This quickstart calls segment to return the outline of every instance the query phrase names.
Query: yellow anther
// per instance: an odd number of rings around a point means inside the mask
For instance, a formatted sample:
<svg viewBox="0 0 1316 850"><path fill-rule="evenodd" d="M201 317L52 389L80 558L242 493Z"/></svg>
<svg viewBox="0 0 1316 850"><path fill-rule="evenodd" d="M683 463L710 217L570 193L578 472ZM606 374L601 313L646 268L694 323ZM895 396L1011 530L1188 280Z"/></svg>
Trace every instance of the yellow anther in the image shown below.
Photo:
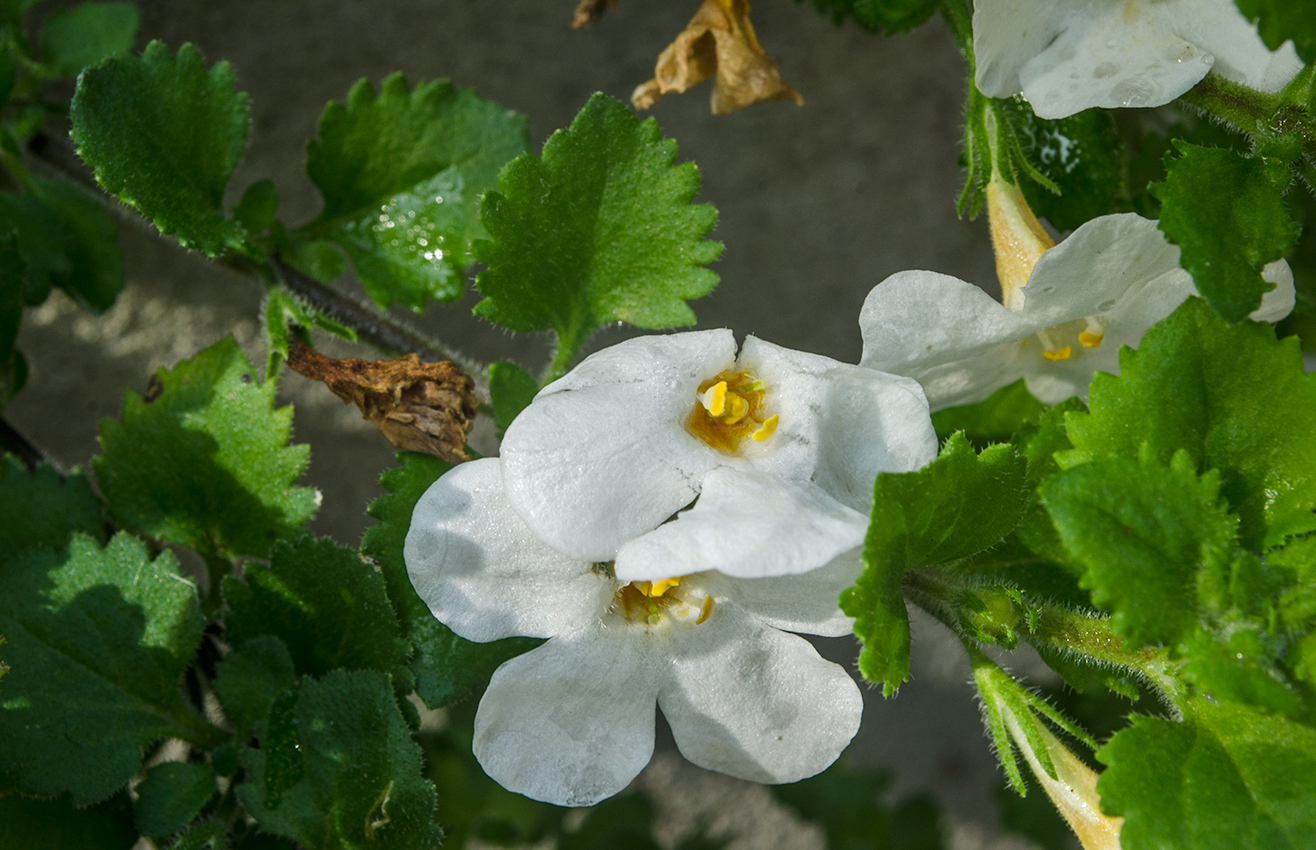
<svg viewBox="0 0 1316 850"><path fill-rule="evenodd" d="M1044 350L1042 353L1043 357L1050 361L1055 362L1067 360L1072 356L1072 346L1064 346L1063 348L1052 350Z"/></svg>
<svg viewBox="0 0 1316 850"><path fill-rule="evenodd" d="M1090 348L1094 348L1100 346L1105 335L1098 333L1094 333L1086 330L1079 333L1078 338L1079 342L1084 346Z"/></svg>
<svg viewBox="0 0 1316 850"><path fill-rule="evenodd" d="M721 417L725 409L727 393L727 381L719 381L700 396L700 401L708 412L714 417Z"/></svg>
<svg viewBox="0 0 1316 850"><path fill-rule="evenodd" d="M776 430L779 420L779 415L774 414L769 418L757 429L750 435L753 440L757 442L763 442L770 438Z"/></svg>
<svg viewBox="0 0 1316 850"><path fill-rule="evenodd" d="M715 606L715 602L712 596L710 595L705 597L701 607L700 613L696 621L696 625L704 623L711 615Z"/></svg>
<svg viewBox="0 0 1316 850"><path fill-rule="evenodd" d="M682 580L678 577L671 578L644 584L649 584L650 588L646 595L652 598L663 596L668 590L679 585Z"/></svg>

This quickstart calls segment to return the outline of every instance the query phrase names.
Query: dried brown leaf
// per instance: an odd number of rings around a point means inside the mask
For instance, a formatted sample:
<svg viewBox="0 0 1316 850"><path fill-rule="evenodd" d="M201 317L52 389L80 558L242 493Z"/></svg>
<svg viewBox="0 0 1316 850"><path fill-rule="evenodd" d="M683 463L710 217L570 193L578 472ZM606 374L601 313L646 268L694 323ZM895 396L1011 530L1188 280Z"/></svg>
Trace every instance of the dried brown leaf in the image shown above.
<svg viewBox="0 0 1316 850"><path fill-rule="evenodd" d="M805 101L798 91L783 81L774 62L759 44L749 18L750 8L748 0L705 0L683 32L659 55L653 79L639 86L632 95L632 102L637 108L647 109L668 93L682 92L716 74L716 80L711 99L712 113L725 114L756 103L790 99L800 106Z"/></svg>
<svg viewBox="0 0 1316 850"><path fill-rule="evenodd" d="M605 12L616 8L617 0L579 0L572 24L573 29L581 29L602 17Z"/></svg>
<svg viewBox="0 0 1316 850"><path fill-rule="evenodd" d="M474 381L450 361L421 362L418 355L410 354L398 360L368 361L354 358L338 359L323 356L290 334L287 365L302 376L321 382L346 402L354 402L389 442L398 449L434 454L454 464L468 460L465 443L478 411L478 402L474 394Z"/></svg>

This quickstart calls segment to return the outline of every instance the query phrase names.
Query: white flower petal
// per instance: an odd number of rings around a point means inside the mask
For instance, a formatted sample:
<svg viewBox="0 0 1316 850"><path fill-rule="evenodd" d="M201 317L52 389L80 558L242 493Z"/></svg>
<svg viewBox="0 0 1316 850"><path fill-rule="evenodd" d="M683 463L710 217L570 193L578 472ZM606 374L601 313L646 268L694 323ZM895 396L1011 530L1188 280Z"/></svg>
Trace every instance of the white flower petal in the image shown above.
<svg viewBox="0 0 1316 850"><path fill-rule="evenodd" d="M768 383L770 409L781 417L774 436L761 446L752 446L745 455L757 468L782 477L813 481L847 506L866 512L878 472L904 472L919 468L936 457L937 441L922 388L914 380L840 362L824 357L783 348L750 336L742 348L740 363Z"/></svg>
<svg viewBox="0 0 1316 850"><path fill-rule="evenodd" d="M1049 0L975 0L972 27L973 27L975 62L975 84L981 92L992 97L1010 97L1021 92L1020 71L1029 59L1039 54L1066 29L1066 20L1079 14L1075 9Z"/></svg>
<svg viewBox="0 0 1316 850"><path fill-rule="evenodd" d="M861 549L857 547L836 557L827 565L805 574L755 579L733 578L713 571L698 577L699 588L712 596L718 604L727 603L747 612L764 624L785 631L834 637L852 633L854 620L839 609L838 598L843 591L854 585L863 569Z"/></svg>
<svg viewBox="0 0 1316 850"><path fill-rule="evenodd" d="M614 566L619 581L654 580L710 570L745 578L798 574L814 570L862 543L868 525L867 517L841 504L815 486L767 475L757 471L723 467L710 471L703 480L703 490L694 507L655 530L621 546Z"/></svg>
<svg viewBox="0 0 1316 850"><path fill-rule="evenodd" d="M1027 61L1020 71L1021 90L1035 111L1042 118L1061 118L1094 106L1107 108L1160 106L1171 101L1200 81L1211 68L1215 57L1180 37L1161 4L1130 2L1089 2L1083 3L1082 17L1070 18L1070 25L1043 51Z"/></svg>
<svg viewBox="0 0 1316 850"><path fill-rule="evenodd" d="M649 761L653 751L655 728L654 708L658 686L653 662L633 635L599 626L549 640L546 644L500 665L480 702L475 721L473 752L486 773L503 787L531 798L561 806L590 806L623 790Z"/></svg>
<svg viewBox="0 0 1316 850"><path fill-rule="evenodd" d="M500 453L508 499L536 535L551 546L582 560L609 561L623 542L652 529L695 498L702 475L720 462L716 452L683 429L700 382L733 365L735 340L729 329L634 338L593 354L563 378L543 390L508 429Z"/></svg>
<svg viewBox="0 0 1316 850"><path fill-rule="evenodd" d="M1176 30L1180 36L1216 56L1213 71L1229 79L1268 92L1277 92L1302 69L1303 63L1298 57L1291 41L1287 41L1275 52L1268 49L1256 29L1240 12L1233 0L1174 0Z"/></svg>
<svg viewBox="0 0 1316 850"><path fill-rule="evenodd" d="M1025 366L1023 348L1007 344L1030 336L1037 328L1004 307L977 287L952 277L928 271L905 271L891 276L874 288L866 298L859 317L864 344L861 366L914 378L922 385L932 410L979 401L1022 376L1032 365Z"/></svg>
<svg viewBox="0 0 1316 850"><path fill-rule="evenodd" d="M806 640L754 623L748 616L728 605L719 607L707 622L672 636L682 639L680 649L675 648L658 701L684 757L699 766L756 782L786 783L812 776L833 763L858 730L863 700L855 683L842 667L822 659Z"/></svg>
<svg viewBox="0 0 1316 850"><path fill-rule="evenodd" d="M1099 316L1109 311L1134 288L1144 286L1179 267L1180 250L1165 239L1156 222L1132 213L1101 216L1085 223L1059 244L1045 252L1034 268L1023 291L1024 301L1020 316L1038 329L1089 316Z"/></svg>
<svg viewBox="0 0 1316 850"><path fill-rule="evenodd" d="M616 583L591 571L591 563L570 559L537 540L504 498L498 459L482 459L459 465L436 481L418 501L404 545L404 556L414 588L438 619L465 639L483 642L511 636L550 637L592 622L609 606Z"/></svg>
<svg viewBox="0 0 1316 850"><path fill-rule="evenodd" d="M1250 315L1251 319L1258 321L1277 322L1290 314L1295 306L1295 288L1292 270L1284 260L1278 260L1266 265L1262 271L1262 277L1267 281L1275 284L1275 288L1264 294L1259 308Z"/></svg>

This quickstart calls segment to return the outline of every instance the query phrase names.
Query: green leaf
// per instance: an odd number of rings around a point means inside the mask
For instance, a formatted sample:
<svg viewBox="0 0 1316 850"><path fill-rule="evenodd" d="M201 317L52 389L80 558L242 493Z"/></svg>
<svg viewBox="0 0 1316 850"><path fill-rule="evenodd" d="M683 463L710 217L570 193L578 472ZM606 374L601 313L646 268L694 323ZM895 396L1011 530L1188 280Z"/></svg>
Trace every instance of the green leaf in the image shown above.
<svg viewBox="0 0 1316 850"><path fill-rule="evenodd" d="M266 555L275 540L295 535L317 508L319 496L313 489L292 486L306 466L309 452L305 445L287 446L293 413L290 407L274 409L275 383L256 383L254 369L230 336L170 370L158 370L145 397L127 393L120 421L102 420L100 434L103 454L92 461L98 483L109 501L112 517L125 528L170 543L190 547L207 556Z"/></svg>
<svg viewBox="0 0 1316 850"><path fill-rule="evenodd" d="M6 264L14 263L14 253L17 258L17 267L22 269L19 287L22 303L29 306L39 305L45 300L57 280L66 278L72 271L72 262L68 255L67 242L59 216L47 205L32 196L0 191L0 235L9 236L12 253ZM6 287L14 286L13 280L5 280Z"/></svg>
<svg viewBox="0 0 1316 850"><path fill-rule="evenodd" d="M510 361L497 361L489 367L490 391L494 412L497 435L499 439L519 413L528 406L539 389L539 384L528 372Z"/></svg>
<svg viewBox="0 0 1316 850"><path fill-rule="evenodd" d="M400 467L384 474L380 482L390 494L372 502L366 512L380 522L365 533L361 550L378 564L404 635L416 649L410 664L416 679L416 691L428 707L438 708L458 700L484 685L497 667L509 658L534 648L540 641L524 638L513 638L481 644L462 639L437 620L412 587L403 557L403 546L414 508L420 497L451 465L434 456L401 451L397 456Z"/></svg>
<svg viewBox="0 0 1316 850"><path fill-rule="evenodd" d="M167 736L213 746L217 733L182 703L178 682L201 638L204 623L193 584L179 575L173 554L166 551L152 562L142 541L119 533L103 551L93 539L75 534L65 556L38 547L0 569L0 631L7 639L0 654L10 667L0 700L0 771L15 771L22 791L44 795L70 791L75 806L105 799L136 775L145 745Z"/></svg>
<svg viewBox="0 0 1316 850"><path fill-rule="evenodd" d="M1263 294L1274 287L1260 276L1263 265L1281 258L1295 243L1300 230L1289 218L1282 199L1270 180L1262 158L1248 158L1227 149L1200 147L1177 141L1175 147L1183 156L1167 161L1168 173L1165 182L1151 186L1151 193L1163 203L1159 226L1169 240L1182 248L1181 265L1192 274L1199 292L1224 319L1239 322L1260 306Z"/></svg>
<svg viewBox="0 0 1316 850"><path fill-rule="evenodd" d="M1277 50L1286 40L1293 39L1298 55L1308 64L1316 61L1316 15L1310 0L1235 0L1236 4L1245 17L1257 25L1262 39L1271 50Z"/></svg>
<svg viewBox="0 0 1316 850"><path fill-rule="evenodd" d="M380 574L354 550L340 548L331 540L316 540L308 535L274 545L268 566L247 562L244 578L225 576L222 593L230 609L225 618L226 638L236 646L261 635L274 635L286 646L298 672L320 676L335 668L374 669L391 674L408 692L411 678L406 667L410 646L402 636Z"/></svg>
<svg viewBox="0 0 1316 850"><path fill-rule="evenodd" d="M249 122L247 96L234 90L233 72L227 62L219 62L207 72L198 49L187 43L175 55L160 41L152 41L141 56L114 57L82 73L71 104L72 136L80 155L94 170L98 181L109 191L151 219L162 233L175 234L183 245L215 256L243 244L242 228L223 213L223 197L225 188L245 149Z"/></svg>
<svg viewBox="0 0 1316 850"><path fill-rule="evenodd" d="M264 635L246 640L216 665L214 688L226 711L238 728L240 738L253 731L263 735L265 723L277 698L292 688L296 682L296 671L289 650L279 638L271 635Z"/></svg>
<svg viewBox="0 0 1316 850"><path fill-rule="evenodd" d="M481 195L495 187L500 168L528 149L528 125L525 118L442 80L419 84L412 90L401 73L385 78L377 95L368 81L360 80L349 93L346 104L328 103L320 120L319 137L308 144L307 173L324 196L324 211L305 230L315 238L330 239L346 250L370 296L383 308L397 301L419 311L429 298L452 301L465 290L463 270L471 264L470 241L485 235L477 217Z"/></svg>
<svg viewBox="0 0 1316 850"><path fill-rule="evenodd" d="M938 459L916 472L879 475L875 484L872 513L864 550L865 569L856 586L842 593L840 604L845 613L856 618L855 632L865 644L859 659L860 670L869 681L882 683L884 695L890 696L909 676L909 626L902 583L906 570L950 562L973 555L1001 541L1017 524L1030 496L1025 484L1026 465L1011 446L994 446L977 455L963 435L958 433L945 444Z"/></svg>
<svg viewBox="0 0 1316 850"><path fill-rule="evenodd" d="M813 0L815 7L822 13L831 17L839 25L848 17L853 18L858 25L867 30L891 35L912 29L927 20L937 8L937 0Z"/></svg>
<svg viewBox="0 0 1316 850"><path fill-rule="evenodd" d="M711 205L690 203L699 186L698 169L691 163L676 165L676 142L661 139L655 120L638 121L621 102L595 93L567 130L556 132L544 146L542 157L526 155L511 162L500 175L498 192L489 192L481 206L481 217L492 238L475 244L475 257L489 266L477 276L476 286L486 298L475 307L476 314L518 332L556 329L562 349L573 355L592 330L618 320L646 330L691 325L696 318L684 300L707 295L716 285L717 275L701 267L717 258L723 246L704 238L717 220Z"/></svg>
<svg viewBox="0 0 1316 850"><path fill-rule="evenodd" d="M1036 215L1046 218L1058 231L1072 230L1099 216L1128 210L1127 191L1124 180L1123 145L1117 133L1112 111L1100 109L1089 109L1061 119L1053 120L1040 118L1026 105L1010 112L1012 118L1020 122L1019 130L1031 164L1060 190L1059 195L1031 180L1020 180L1021 188Z"/></svg>
<svg viewBox="0 0 1316 850"><path fill-rule="evenodd" d="M39 38L43 60L60 75L75 76L85 67L92 66L113 55L126 53L132 48L139 21L136 7L130 3L111 2L107 3L87 2L72 8L55 10L44 21Z"/></svg>
<svg viewBox="0 0 1316 850"><path fill-rule="evenodd" d="M68 272L56 271L52 274L53 282L62 288L84 308L94 313L99 313L109 308L125 286L124 259L118 244L118 229L101 202L76 185L62 180L48 180L33 176L30 181L35 197L54 213L62 230L65 256L68 262Z"/></svg>
<svg viewBox="0 0 1316 850"><path fill-rule="evenodd" d="M239 203L233 212L234 219L251 235L259 234L269 229L275 221L279 204L279 197L276 184L270 179L261 179L250 184L244 192Z"/></svg>
<svg viewBox="0 0 1316 850"><path fill-rule="evenodd" d="M1201 571L1220 573L1228 569L1238 522L1219 501L1220 476L1213 471L1199 478L1189 452L1180 449L1167 468L1151 455L1138 460L1118 458L1076 467L1051 479L1041 489L1042 498L1065 544L1085 569L1083 584L1093 591L1094 601L1113 612L1112 626L1137 644L1176 643L1194 630L1198 617L1197 582Z"/></svg>
<svg viewBox="0 0 1316 850"><path fill-rule="evenodd" d="M1096 755L1107 767L1097 786L1105 811L1125 817L1120 844L1126 850L1173 848L1180 850L1280 850L1308 848L1316 828L1316 730L1233 704L1216 705L1198 698L1187 707L1185 722L1135 716L1131 727L1120 732Z"/></svg>
<svg viewBox="0 0 1316 850"><path fill-rule="evenodd" d="M130 850L137 843L139 835L133 824L131 807L125 793L94 806L76 809L65 796L52 799L25 798L17 795L0 796L0 847L27 850Z"/></svg>
<svg viewBox="0 0 1316 850"><path fill-rule="evenodd" d="M990 444L1010 442L1017 432L1026 425L1034 422L1047 410L1047 406L1037 400L1027 391L1025 380L1021 379L1000 389L983 401L973 404L942 409L932 414L932 420L939 439L944 442L957 431L962 431L974 449L980 451Z"/></svg>
<svg viewBox="0 0 1316 850"><path fill-rule="evenodd" d="M64 552L73 533L82 533L103 544L106 536L103 505L93 492L86 476L76 469L63 479L50 465L43 465L30 473L14 456L0 456L0 565L17 557L31 547L41 546L56 552Z"/></svg>
<svg viewBox="0 0 1316 850"><path fill-rule="evenodd" d="M1186 449L1201 472L1214 468L1221 473L1221 492L1240 519L1240 539L1245 547L1257 552L1291 535L1316 529L1316 454L1310 439L1316 416L1316 377L1306 374L1296 338L1277 341L1270 326L1258 323L1226 324L1199 299L1191 298L1144 336L1137 350L1120 351L1120 378L1097 372L1090 387L1090 414L1070 413L1066 421L1074 449L1056 456L1067 467L1110 457L1137 458L1144 443L1161 463L1168 463L1178 449Z"/></svg>
<svg viewBox="0 0 1316 850"><path fill-rule="evenodd" d="M238 787L238 797L263 831L289 838L308 850L334 850L366 847L405 850L438 845L441 831L433 821L436 804L434 786L422 777L422 755L398 709L388 679L378 672L335 670L319 681L304 679L289 709L272 717L260 748L245 750L244 759L249 781ZM278 747L270 739L281 738L292 747L285 752L291 763L276 765Z"/></svg>
<svg viewBox="0 0 1316 850"><path fill-rule="evenodd" d="M135 823L143 835L156 837L170 835L177 832L192 821L216 792L216 772L208 763L195 764L179 762L165 762L149 768L145 780L136 787L138 797L134 804Z"/></svg>

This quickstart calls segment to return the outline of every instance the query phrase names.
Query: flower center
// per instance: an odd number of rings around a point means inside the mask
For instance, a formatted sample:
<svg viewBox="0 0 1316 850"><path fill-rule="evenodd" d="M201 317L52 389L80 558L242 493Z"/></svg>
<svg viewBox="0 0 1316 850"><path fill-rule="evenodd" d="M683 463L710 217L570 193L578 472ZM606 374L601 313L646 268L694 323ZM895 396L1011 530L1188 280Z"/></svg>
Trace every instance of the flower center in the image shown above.
<svg viewBox="0 0 1316 850"><path fill-rule="evenodd" d="M1071 344L1060 345L1066 335L1059 325L1037 331L1037 336L1043 347L1042 356L1049 361L1056 362L1067 360L1073 355L1073 348ZM1100 321L1093 317L1086 317L1086 327L1077 334L1077 340L1084 348L1095 348L1100 346L1104 338L1104 327Z"/></svg>
<svg viewBox="0 0 1316 850"><path fill-rule="evenodd" d="M676 577L655 581L639 581L628 583L617 591L614 598L614 607L619 610L628 621L650 625L658 625L667 617L695 614L695 608L682 594L676 591L687 577ZM702 624L711 616L715 605L714 598L710 595L705 597L699 607L695 625Z"/></svg>
<svg viewBox="0 0 1316 850"><path fill-rule="evenodd" d="M696 402L686 424L688 431L712 447L729 454L736 454L746 437L760 443L772 437L780 418L775 414L768 416L764 404L766 389L764 384L745 371L735 372L727 370L701 383L696 394Z"/></svg>

